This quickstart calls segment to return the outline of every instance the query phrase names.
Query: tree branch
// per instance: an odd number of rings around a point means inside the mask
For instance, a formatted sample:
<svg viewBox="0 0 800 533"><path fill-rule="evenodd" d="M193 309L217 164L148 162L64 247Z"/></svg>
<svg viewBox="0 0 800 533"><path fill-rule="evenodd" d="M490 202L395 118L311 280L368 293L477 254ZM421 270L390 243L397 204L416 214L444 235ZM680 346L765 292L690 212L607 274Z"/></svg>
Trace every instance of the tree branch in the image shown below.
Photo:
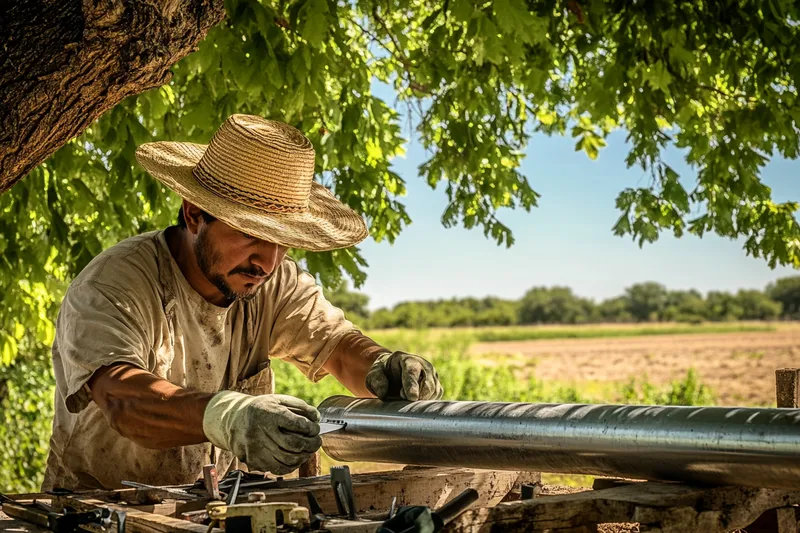
<svg viewBox="0 0 800 533"><path fill-rule="evenodd" d="M381 45L391 56L396 61L401 64L406 74L406 79L410 88L418 92L428 94L432 94L431 90L428 86L419 83L414 80L411 71L412 63L408 57L403 53L402 48L394 35L393 35L385 21L381 18L376 7L372 9L372 15L381 26L388 37L391 41L394 47L394 51L390 50L382 41L378 40Z"/></svg>
<svg viewBox="0 0 800 533"><path fill-rule="evenodd" d="M0 193L6 191L69 140L79 135L98 117L126 97L166 83L171 79L171 66L192 51L211 28L222 20L225 14L223 0L149 0L138 2L123 0L67 0L60 2L31 0L11 3L0 11L0 35L4 36L0 50L0 155Z"/></svg>

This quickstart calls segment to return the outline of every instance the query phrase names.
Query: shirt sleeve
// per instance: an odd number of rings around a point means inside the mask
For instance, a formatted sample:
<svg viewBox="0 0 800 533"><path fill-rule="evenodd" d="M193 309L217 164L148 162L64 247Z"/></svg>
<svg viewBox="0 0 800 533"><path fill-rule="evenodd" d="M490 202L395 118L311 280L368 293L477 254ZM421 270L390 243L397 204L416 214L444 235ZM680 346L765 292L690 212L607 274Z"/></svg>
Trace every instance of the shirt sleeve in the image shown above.
<svg viewBox="0 0 800 533"><path fill-rule="evenodd" d="M85 282L69 288L62 304L57 321L56 336L53 351L56 374L62 374L59 386L63 389L66 406L70 412L77 413L83 410L92 399L86 384L97 369L116 363L129 363L148 371L148 361L151 343L146 332L146 323L139 309L125 293L111 286L92 282Z"/></svg>
<svg viewBox="0 0 800 533"><path fill-rule="evenodd" d="M328 374L323 367L340 341L347 335L360 333L352 323L344 317L343 311L329 303L312 276L304 271L293 261L287 259L285 276L281 281L279 295L275 311L270 339L270 357L287 361L301 370L310 380L317 382Z"/></svg>

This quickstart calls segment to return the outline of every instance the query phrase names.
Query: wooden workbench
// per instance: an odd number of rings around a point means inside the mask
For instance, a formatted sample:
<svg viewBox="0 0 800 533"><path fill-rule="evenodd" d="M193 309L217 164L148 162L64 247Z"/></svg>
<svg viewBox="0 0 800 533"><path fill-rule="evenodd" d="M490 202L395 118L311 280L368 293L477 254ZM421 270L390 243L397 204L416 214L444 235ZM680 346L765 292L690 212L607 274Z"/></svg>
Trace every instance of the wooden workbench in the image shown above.
<svg viewBox="0 0 800 533"><path fill-rule="evenodd" d="M398 505L424 505L437 508L467 487L476 488L482 496L476 504L449 524L445 531L452 533L505 532L556 533L624 532L683 533L691 532L720 533L744 529L748 532L798 533L800 517L800 492L740 487L696 487L684 484L597 479L594 489L575 489L541 486L539 474L458 469L439 469L427 468L352 476L359 516L366 519L360 523L333 521L327 524L329 531L345 533L372 533L380 522L367 520L386 510L393 495L398 497ZM136 499L136 489L107 492L104 502L96 492L53 499L53 507L69 505L80 511L100 505L127 511L127 533L205 533L207 527L179 519L181 513L204 507L202 503L166 500L160 503L132 505L124 501ZM329 484L321 482L308 487L267 491L267 501L291 501L306 506L306 492L313 491L326 513L335 514L335 506ZM39 533L47 530L0 515L0 532ZM536 497L520 501L519 483L537 484Z"/></svg>

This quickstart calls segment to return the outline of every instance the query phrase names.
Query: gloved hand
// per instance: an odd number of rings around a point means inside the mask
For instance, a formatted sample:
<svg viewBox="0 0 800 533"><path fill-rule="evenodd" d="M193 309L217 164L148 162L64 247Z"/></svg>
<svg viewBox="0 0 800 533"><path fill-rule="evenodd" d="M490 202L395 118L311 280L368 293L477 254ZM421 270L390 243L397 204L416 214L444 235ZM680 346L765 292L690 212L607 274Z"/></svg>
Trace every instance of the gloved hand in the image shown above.
<svg viewBox="0 0 800 533"><path fill-rule="evenodd" d="M252 470L266 471L280 476L296 469L321 447L321 441L319 424L320 416L318 410L298 398L284 395L262 395L254 396L226 390L218 393L211 399L204 412L203 431L211 443L220 448L230 450Z"/></svg>
<svg viewBox="0 0 800 533"><path fill-rule="evenodd" d="M366 388L381 400L400 399L413 401L422 400L436 400L442 398L443 390L438 378L438 374L430 362L417 355L397 351L379 356L372 365L366 376Z"/></svg>

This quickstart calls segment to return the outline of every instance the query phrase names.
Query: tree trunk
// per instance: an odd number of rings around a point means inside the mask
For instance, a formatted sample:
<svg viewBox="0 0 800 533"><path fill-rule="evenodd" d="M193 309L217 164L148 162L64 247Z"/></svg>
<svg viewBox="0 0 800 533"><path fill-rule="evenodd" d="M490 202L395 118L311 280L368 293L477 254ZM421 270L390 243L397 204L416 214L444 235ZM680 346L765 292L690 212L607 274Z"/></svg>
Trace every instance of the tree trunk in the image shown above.
<svg viewBox="0 0 800 533"><path fill-rule="evenodd" d="M223 0L13 0L0 7L0 195L7 190L64 144L84 131L95 119L126 97L168 83L171 66L194 49L212 27L224 18Z"/></svg>

